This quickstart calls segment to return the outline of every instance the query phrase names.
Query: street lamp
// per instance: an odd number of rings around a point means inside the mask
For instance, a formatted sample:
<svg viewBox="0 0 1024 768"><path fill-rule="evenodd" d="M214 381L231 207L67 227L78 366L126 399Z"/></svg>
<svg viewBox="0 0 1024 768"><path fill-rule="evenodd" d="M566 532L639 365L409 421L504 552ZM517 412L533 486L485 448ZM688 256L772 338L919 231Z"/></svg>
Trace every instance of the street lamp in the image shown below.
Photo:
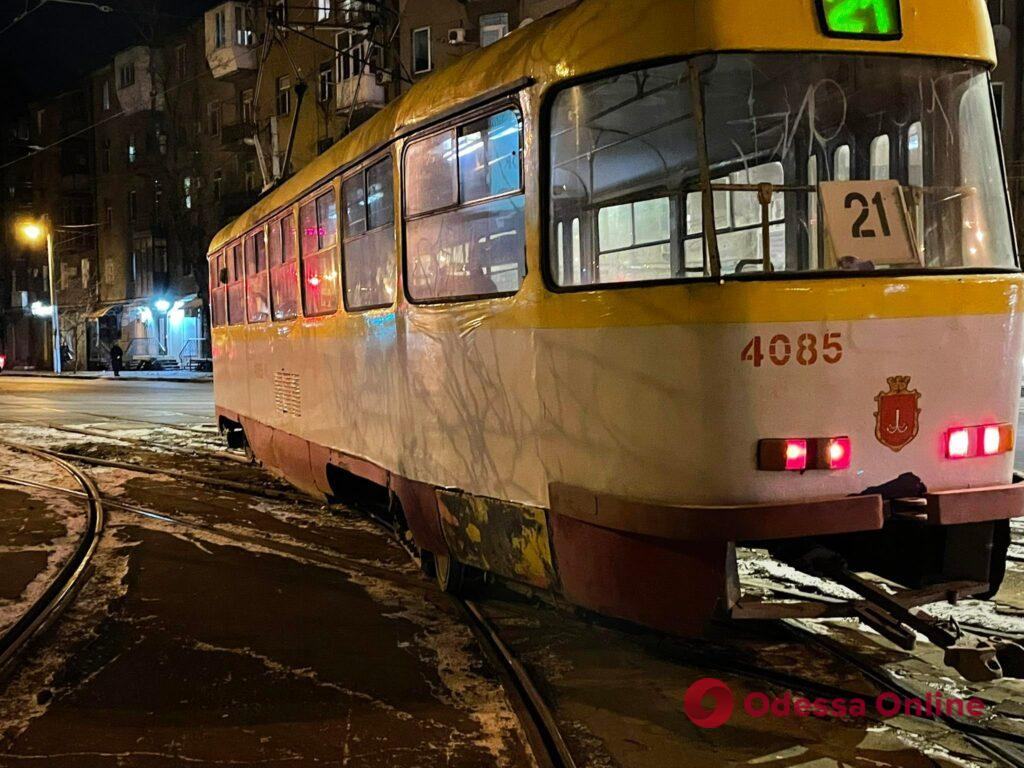
<svg viewBox="0 0 1024 768"><path fill-rule="evenodd" d="M18 232L22 239L32 244L37 244L45 237L48 263L52 334L53 338L53 369L56 374L60 374L62 368L59 314L55 286L55 276L54 271L55 265L53 231L49 215L45 213L39 221L29 220L22 221L17 227Z"/></svg>

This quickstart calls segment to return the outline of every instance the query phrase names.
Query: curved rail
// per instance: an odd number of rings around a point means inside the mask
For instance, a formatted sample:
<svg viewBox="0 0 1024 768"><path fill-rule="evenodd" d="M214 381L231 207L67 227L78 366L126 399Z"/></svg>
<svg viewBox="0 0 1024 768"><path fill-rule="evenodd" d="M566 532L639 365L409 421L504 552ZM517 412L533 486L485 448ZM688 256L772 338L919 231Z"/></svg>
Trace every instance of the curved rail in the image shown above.
<svg viewBox="0 0 1024 768"><path fill-rule="evenodd" d="M553 714L534 684L527 671L500 637L494 625L480 609L470 600L460 599L460 603L470 620L470 626L486 654L502 678L503 686L510 697L512 705L523 727L534 755L541 768L576 768L576 763L566 744Z"/></svg>
<svg viewBox="0 0 1024 768"><path fill-rule="evenodd" d="M69 603L83 582L90 561L97 548L100 534L104 524L104 510L99 491L91 479L68 462L44 450L14 444L2 443L5 447L39 457L55 464L75 479L81 487L87 506L87 523L86 530L74 552L61 568L43 593L13 625L0 636L0 678L5 676L13 659L35 638L51 625L60 613ZM3 482L18 485L23 484L12 479Z"/></svg>

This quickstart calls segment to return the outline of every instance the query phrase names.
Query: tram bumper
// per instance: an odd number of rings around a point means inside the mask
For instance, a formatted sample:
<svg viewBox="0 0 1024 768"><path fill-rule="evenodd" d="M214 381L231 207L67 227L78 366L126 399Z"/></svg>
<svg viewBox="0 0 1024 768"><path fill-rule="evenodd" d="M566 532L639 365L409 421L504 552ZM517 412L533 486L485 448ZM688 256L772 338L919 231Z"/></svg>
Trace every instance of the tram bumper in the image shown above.
<svg viewBox="0 0 1024 768"><path fill-rule="evenodd" d="M673 506L637 501L556 483L550 487L552 513L603 528L623 533L676 541L762 541L880 530L893 510L891 504L900 505L900 498L890 502L875 494L763 504L724 506ZM1024 516L1024 486L1019 484L926 493L919 508L929 524L944 526L1003 520Z"/></svg>
<svg viewBox="0 0 1024 768"><path fill-rule="evenodd" d="M870 552L896 524L893 552L910 569L911 580L917 567L908 553L934 539L925 532L962 531L967 535L952 537L961 544L952 550L959 576L990 582L987 550L981 554L985 541L975 538L979 525L1024 516L1024 484L928 493L911 505L876 494L739 506L676 506L644 502L560 484L549 486L551 537L562 592L573 602L596 611L679 634L705 633L714 618L735 605L740 597L735 551L736 542L768 542L800 539L865 541ZM963 544L980 544L978 558L963 558Z"/></svg>

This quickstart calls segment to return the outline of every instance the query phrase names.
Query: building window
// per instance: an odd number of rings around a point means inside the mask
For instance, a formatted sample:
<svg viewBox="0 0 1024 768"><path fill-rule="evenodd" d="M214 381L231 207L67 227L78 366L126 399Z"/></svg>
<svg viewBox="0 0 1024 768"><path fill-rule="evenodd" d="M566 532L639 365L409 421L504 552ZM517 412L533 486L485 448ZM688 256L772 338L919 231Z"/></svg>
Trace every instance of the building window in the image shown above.
<svg viewBox="0 0 1024 768"><path fill-rule="evenodd" d="M331 10L331 0L316 0L316 21L319 22L327 20L329 18Z"/></svg>
<svg viewBox="0 0 1024 768"><path fill-rule="evenodd" d="M137 221L137 216L138 212L137 207L137 192L133 190L129 192L128 201L128 218L129 222L134 223Z"/></svg>
<svg viewBox="0 0 1024 768"><path fill-rule="evenodd" d="M177 79L180 81L185 79L187 72L187 48L185 44L177 46L175 54L176 70Z"/></svg>
<svg viewBox="0 0 1024 768"><path fill-rule="evenodd" d="M479 18L480 38L480 43L481 47L485 47L498 41L509 34L509 13L495 13L483 15Z"/></svg>
<svg viewBox="0 0 1024 768"><path fill-rule="evenodd" d="M111 165L111 143L110 139L104 139L101 160L101 168L104 173L109 173Z"/></svg>
<svg viewBox="0 0 1024 768"><path fill-rule="evenodd" d="M412 30L412 68L414 74L420 74L428 72L432 69L432 58L430 32L430 27L423 27Z"/></svg>
<svg viewBox="0 0 1024 768"><path fill-rule="evenodd" d="M106 223L107 227L113 227L113 207L108 204L106 208Z"/></svg>
<svg viewBox="0 0 1024 768"><path fill-rule="evenodd" d="M211 103L207 105L207 122L209 135L214 136L219 136L221 125L221 107L219 103Z"/></svg>
<svg viewBox="0 0 1024 768"><path fill-rule="evenodd" d="M227 43L227 29L226 8L222 8L215 13L215 48L224 47Z"/></svg>
<svg viewBox="0 0 1024 768"><path fill-rule="evenodd" d="M103 111L109 111L111 107L110 88L110 81L104 79L102 91L102 107Z"/></svg>
<svg viewBox="0 0 1024 768"><path fill-rule="evenodd" d="M334 91L335 79L335 70L331 62L326 62L320 65L318 80L318 97L321 102L328 102L332 97Z"/></svg>
<svg viewBox="0 0 1024 768"><path fill-rule="evenodd" d="M1004 0L989 0L987 2L992 24L994 26L1004 24Z"/></svg>
<svg viewBox="0 0 1024 768"><path fill-rule="evenodd" d="M241 118L244 125L255 125L254 100L254 93L253 89L247 89L242 91L241 96Z"/></svg>
<svg viewBox="0 0 1024 768"><path fill-rule="evenodd" d="M129 253L129 265L131 280L133 283L137 281L138 277L138 261L137 254L134 250Z"/></svg>
<svg viewBox="0 0 1024 768"><path fill-rule="evenodd" d="M185 210L192 210L192 181L191 177L185 177L183 180L183 196Z"/></svg>
<svg viewBox="0 0 1024 768"><path fill-rule="evenodd" d="M286 116L290 114L291 104L290 76L282 76L277 78L277 86L276 107L278 116Z"/></svg>
<svg viewBox="0 0 1024 768"><path fill-rule="evenodd" d="M127 149L127 160L129 164L134 164L137 158L137 151L136 138L134 133L129 134Z"/></svg>
<svg viewBox="0 0 1024 768"><path fill-rule="evenodd" d="M234 6L235 30L235 43L240 46L249 47L253 45L255 41L255 34L249 21L249 16L245 6L241 5Z"/></svg>
<svg viewBox="0 0 1024 768"><path fill-rule="evenodd" d="M287 14L288 5L287 0L276 0L275 4L277 19L281 25L286 25L288 22L288 12Z"/></svg>
<svg viewBox="0 0 1024 768"><path fill-rule="evenodd" d="M221 169L217 169L213 171L212 178L212 188L213 196L215 201L220 201L222 196L223 173Z"/></svg>
<svg viewBox="0 0 1024 768"><path fill-rule="evenodd" d="M122 89L132 86L135 82L135 63L124 63L119 70L119 83L118 87Z"/></svg>

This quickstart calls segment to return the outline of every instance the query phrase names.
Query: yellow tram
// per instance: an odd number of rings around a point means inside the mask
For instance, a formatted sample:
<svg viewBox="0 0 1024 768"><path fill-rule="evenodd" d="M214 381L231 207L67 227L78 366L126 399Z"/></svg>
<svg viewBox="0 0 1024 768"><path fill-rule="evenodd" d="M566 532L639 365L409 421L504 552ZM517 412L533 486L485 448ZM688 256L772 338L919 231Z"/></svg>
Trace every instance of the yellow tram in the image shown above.
<svg viewBox="0 0 1024 768"><path fill-rule="evenodd" d="M470 567L558 593L584 607L671 631L691 632L738 603L735 543L763 542L785 557L825 542L855 565L911 586L961 580L991 592L1002 578L1010 518L1024 514L1024 485L1013 485L1013 451L1023 356L1022 291L988 75L996 54L983 0L634 0L583 0L424 80L216 235L210 253L216 405L220 424L267 465L312 494L380 499L452 590Z"/></svg>

